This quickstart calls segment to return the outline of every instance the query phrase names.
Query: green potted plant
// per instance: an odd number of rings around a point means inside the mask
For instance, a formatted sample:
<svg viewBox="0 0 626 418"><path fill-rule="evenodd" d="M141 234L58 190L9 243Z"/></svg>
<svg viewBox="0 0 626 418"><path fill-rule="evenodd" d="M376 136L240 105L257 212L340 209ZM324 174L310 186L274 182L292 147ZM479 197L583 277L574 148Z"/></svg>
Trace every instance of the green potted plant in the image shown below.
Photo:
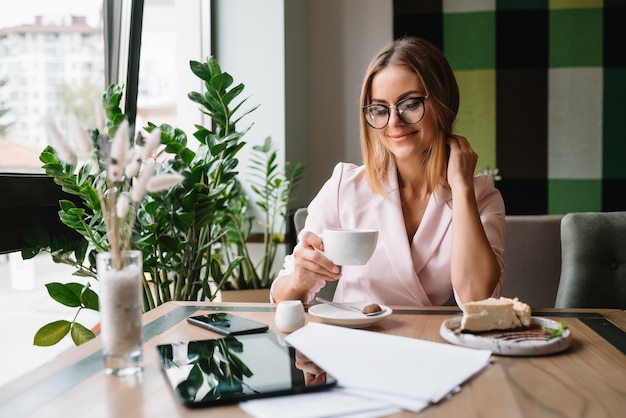
<svg viewBox="0 0 626 418"><path fill-rule="evenodd" d="M213 231L213 238L219 242L213 249L211 269L214 277L225 279L219 282L220 293L224 295L226 290L236 290L240 291L262 289L266 290L262 296L255 297L254 301L269 301L268 290L276 274L272 269L279 246L285 244L285 232L289 215L289 206L293 199L293 192L302 178L304 169L301 164L287 161L283 172L278 172L277 151L270 136L266 138L262 145L253 146L250 166L252 175L252 198L244 192L235 171L237 166L236 153L246 144L238 140L248 130L238 133L236 127L242 116L234 120L233 115L244 101L230 108L230 103L244 89L241 84L227 91L233 81L231 76L222 72L216 60L212 57L204 64L192 61L191 66L193 73L205 82L206 94L194 92L189 94L189 98L201 106L201 111L210 116L216 128L214 133L209 134L200 126L194 135L202 143L202 136L233 139L232 146L224 149L225 153L219 157L232 172L220 178L228 183L224 203L214 218L220 222L220 228ZM260 227L263 249L260 256L256 257L250 250L251 240L258 232ZM261 211L262 219L252 215L251 203ZM234 296L222 298L232 300L247 299L239 292ZM222 140L215 140L212 146L219 150ZM254 111L256 106L244 114Z"/></svg>
<svg viewBox="0 0 626 418"><path fill-rule="evenodd" d="M277 274L273 267L280 246L286 244L287 221L290 217L290 206L294 197L293 193L303 176L304 166L286 161L284 171L279 171L277 160L277 150L271 138L267 137L262 145L254 146L250 166L253 177L251 181L252 197L234 202L229 228L224 240L223 252L226 259L230 259L235 255L242 255L243 259L222 289L222 300L235 300L268 301L268 291L264 292L258 297L242 297L241 292L230 295L228 291L235 290L247 290L268 289ZM255 233L261 237L260 242L261 249L255 256L250 247L255 244L250 242ZM250 200L263 215L259 217L248 216Z"/></svg>
<svg viewBox="0 0 626 418"><path fill-rule="evenodd" d="M269 286L270 280L263 281L257 277L271 277L263 271L256 273L245 243L251 236L254 217L248 214L248 198L243 192L238 177L238 153L245 144L241 139L247 130L238 131L236 125L241 118L254 110L239 111L246 99L237 100L245 87L241 84L233 86L233 78L221 69L215 58L211 57L204 63L190 61L191 70L205 83L206 93L193 92L188 95L213 121L212 129L197 124L193 137L200 143L194 151L188 147L186 134L181 130L165 124L160 126L149 123L145 130L152 132L158 127L162 146L157 157L156 173L175 172L184 176L184 180L175 188L146 195L138 209L130 236L134 248L142 250L144 273L143 310L147 311L169 300L213 300L224 287L235 288ZM76 267L76 275L96 278L95 255L98 249L109 248L105 235L93 233L104 229L102 214L98 205L97 175L90 164L77 165L65 164L59 160L55 149L47 147L40 156L47 174L68 193L68 199L60 202L59 217L69 227L68 234L52 236L38 226L24 232L24 237L29 246L22 251L23 258L28 259L43 251L50 252L55 261ZM54 345L69 333L77 345L95 335L76 320L81 309L98 309L98 296L89 284L71 283L48 283L47 288L50 296L60 303L79 310L73 321L55 321L41 328L35 338L35 345ZM260 186L255 186L255 193L280 190L281 202L288 202L292 188L283 190L284 179L276 174L275 151L268 140L254 152L268 156L266 178L259 177ZM122 92L121 86L112 85L102 96L108 128L116 126L126 117L119 108ZM273 259L277 240L272 232L277 225L266 222L267 255ZM90 133L95 149L108 146L107 136L95 128ZM287 164L290 183L295 185L303 173L301 166ZM270 200L265 206L268 214L281 213L286 220L287 206L276 206ZM274 183L263 185L268 180Z"/></svg>

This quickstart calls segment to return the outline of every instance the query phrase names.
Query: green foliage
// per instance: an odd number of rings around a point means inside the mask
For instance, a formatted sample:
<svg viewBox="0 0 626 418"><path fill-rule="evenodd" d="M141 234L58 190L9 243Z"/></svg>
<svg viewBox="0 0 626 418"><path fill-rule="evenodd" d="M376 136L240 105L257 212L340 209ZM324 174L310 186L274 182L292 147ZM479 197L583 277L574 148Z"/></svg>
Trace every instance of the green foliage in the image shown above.
<svg viewBox="0 0 626 418"><path fill-rule="evenodd" d="M71 321L62 320L54 321L44 326L38 330L34 338L34 344L40 346L50 346L56 344L70 332L72 339L77 346L95 337L94 333L75 320L81 309L87 309L98 310L98 296L88 285L86 286L79 283L69 283L65 284L57 283L50 283L46 285L49 295L56 301L66 306L78 308L75 318Z"/></svg>
<svg viewBox="0 0 626 418"><path fill-rule="evenodd" d="M157 157L156 173L177 172L184 177L184 181L171 189L146 195L136 211L136 218L131 231L131 248L142 251L144 274L143 308L145 312L170 300L213 300L222 287L268 287L271 283L269 269L275 256L278 243L283 241L282 234L272 235L271 231L284 229L290 193L302 176L302 166L287 163L284 176L277 173L276 152L268 138L263 146L253 148L258 155L252 165L259 175L253 189L258 198L257 203L266 215L264 220L267 264L257 273L247 252L246 241L250 235L252 220L247 214L248 197L244 194L238 179L238 152L247 144L241 139L247 130L237 130L237 123L256 108L240 110L247 99L238 99L244 88L243 84L233 85L233 78L222 71L215 58L211 57L204 63L190 61L191 70L204 82L206 93L190 92L189 99L200 105L200 111L210 116L213 122L211 128L197 125L193 137L200 143L192 149L188 145L188 136L181 130L166 124L159 126L162 146ZM70 197L60 201L59 219L70 228L68 233L51 235L40 226L22 232L28 245L22 252L23 259L31 258L43 251L50 252L55 261L73 266L78 276L97 279L95 257L98 252L110 250L99 198L106 189L102 157L108 149L110 140L125 118L120 108L122 88L113 84L101 95L105 118L104 133L94 129L90 131L95 151L90 159L81 163L69 165L60 161L51 147L44 149L40 156L45 171ZM51 283L46 286L51 297L62 305L77 309L76 316L83 309L98 310L98 296L90 287L75 283ZM95 336L75 319L71 321L56 321L42 327L35 336L35 345L53 345L69 334L77 345ZM150 122L145 129L150 133L158 127Z"/></svg>
<svg viewBox="0 0 626 418"><path fill-rule="evenodd" d="M224 248L231 249L245 257L240 266L226 287L236 289L249 289L268 288L276 276L272 269L279 245L285 242L285 234L275 231L284 231L289 214L289 207L293 199L293 192L303 175L304 167L298 163L286 162L284 172L278 172L277 151L272 141L271 137L267 137L262 145L254 146L250 164L253 176L251 187L256 199L254 202L263 214L263 218L257 220L263 234L263 250L261 258L255 263L248 250L246 243L254 228L253 219L247 216L247 199L232 202L230 228Z"/></svg>

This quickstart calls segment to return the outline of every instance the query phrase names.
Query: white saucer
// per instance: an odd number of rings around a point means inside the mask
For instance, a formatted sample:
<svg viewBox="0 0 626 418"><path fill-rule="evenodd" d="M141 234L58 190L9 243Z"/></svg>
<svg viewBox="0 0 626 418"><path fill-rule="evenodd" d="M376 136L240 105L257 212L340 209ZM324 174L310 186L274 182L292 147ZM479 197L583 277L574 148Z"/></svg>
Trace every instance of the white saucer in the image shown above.
<svg viewBox="0 0 626 418"><path fill-rule="evenodd" d="M374 316L367 316L358 312L335 307L321 303L316 305L311 306L308 311L310 314L320 319L323 323L354 328L364 328L372 325L388 316L392 314L392 309L384 305L380 305L384 313ZM357 307L361 309L370 303L350 303L350 305Z"/></svg>
<svg viewBox="0 0 626 418"><path fill-rule="evenodd" d="M570 330L566 329L561 336L548 340L541 328L545 327L554 329L559 327L559 322L550 319L532 316L530 329L514 330L497 330L479 333L461 332L456 331L461 322L461 316L445 320L440 327L440 335L450 343L471 348L491 350L493 354L507 356L531 356L551 354L563 351L570 347L572 342L572 335Z"/></svg>

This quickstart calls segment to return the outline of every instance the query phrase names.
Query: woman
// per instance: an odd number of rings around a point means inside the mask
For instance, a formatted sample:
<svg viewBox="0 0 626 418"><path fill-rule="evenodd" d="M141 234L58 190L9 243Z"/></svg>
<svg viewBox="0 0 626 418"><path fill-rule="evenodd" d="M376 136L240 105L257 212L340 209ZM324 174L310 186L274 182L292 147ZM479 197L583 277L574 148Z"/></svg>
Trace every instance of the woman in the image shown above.
<svg viewBox="0 0 626 418"><path fill-rule="evenodd" d="M505 215L503 199L489 176L473 176L478 157L465 137L453 134L452 127L459 107L459 91L453 72L442 52L429 42L418 38L404 38L393 42L381 51L369 65L361 92L361 144L364 166L338 163L331 176L308 207L308 217L294 252L286 257L285 266L272 285L271 295L273 302L297 298L307 303L328 281L338 281L334 300L352 302L370 301L387 305L444 305L456 302L461 307L465 302L499 296L502 287ZM325 228L363 228L379 230L378 244L369 262L363 266L344 266L341 270L318 251L324 249L320 233Z"/></svg>

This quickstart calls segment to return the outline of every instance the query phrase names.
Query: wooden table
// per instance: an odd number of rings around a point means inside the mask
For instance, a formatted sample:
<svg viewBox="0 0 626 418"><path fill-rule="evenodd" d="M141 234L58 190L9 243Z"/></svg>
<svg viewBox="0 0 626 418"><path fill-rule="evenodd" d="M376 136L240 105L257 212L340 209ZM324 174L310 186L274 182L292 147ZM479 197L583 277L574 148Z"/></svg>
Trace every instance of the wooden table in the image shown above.
<svg viewBox="0 0 626 418"><path fill-rule="evenodd" d="M532 314L565 321L573 333L573 346L565 352L543 357L507 357L493 356L493 363L476 377L464 385L460 393L415 415L424 417L613 417L624 416L626 409L626 312L619 310L596 310L588 309L566 310L538 310ZM81 416L117 418L124 417L140 418L217 416L222 417L247 416L235 405L219 408L191 410L179 405L162 373L155 349L155 345L185 340L204 339L219 335L185 323L186 316L205 311L230 311L268 324L275 333L273 319L275 306L270 304L170 302L144 314L144 372L137 378L119 378L107 376L103 373L101 347L99 338L67 351L27 375L6 384L0 391L0 418ZM442 321L460 313L457 309L437 307L394 307L394 314L371 327L372 331L424 339L445 343L438 333ZM405 411L393 417L414 415ZM308 321L317 321L316 317L308 316Z"/></svg>

